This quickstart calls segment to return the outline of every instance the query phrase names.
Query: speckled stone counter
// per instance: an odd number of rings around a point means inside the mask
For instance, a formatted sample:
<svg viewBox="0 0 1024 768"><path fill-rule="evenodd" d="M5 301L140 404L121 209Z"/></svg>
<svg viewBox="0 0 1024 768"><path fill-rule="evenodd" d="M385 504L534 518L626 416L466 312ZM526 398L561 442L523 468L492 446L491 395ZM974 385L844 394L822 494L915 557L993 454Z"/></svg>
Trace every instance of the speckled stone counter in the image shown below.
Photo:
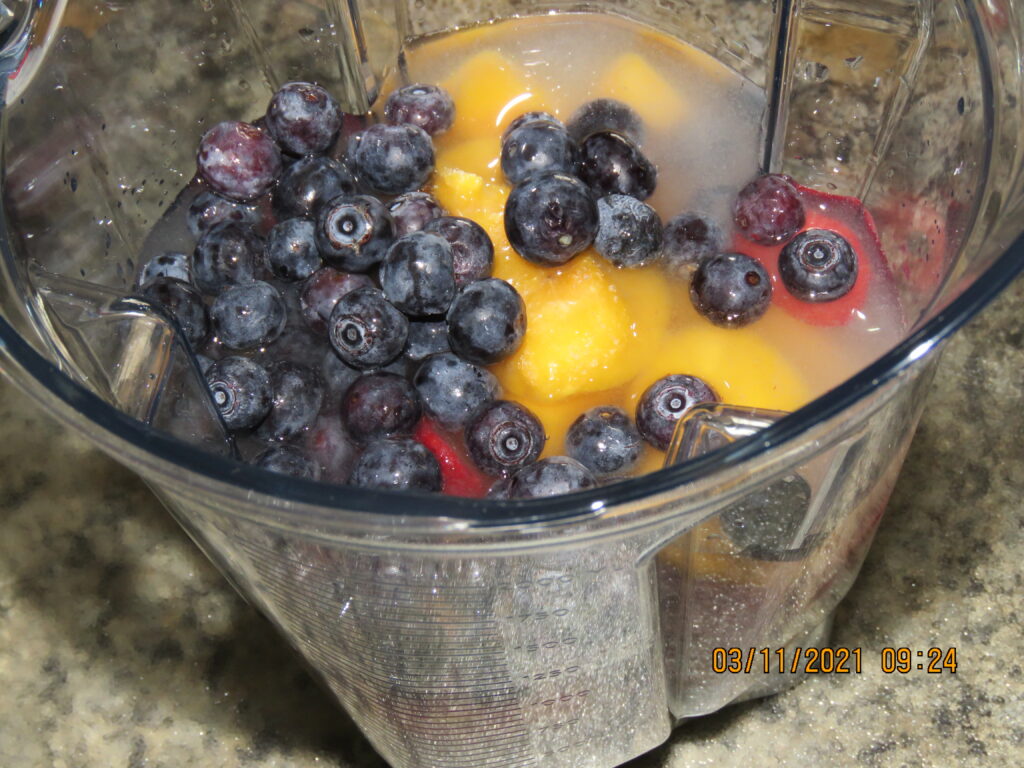
<svg viewBox="0 0 1024 768"><path fill-rule="evenodd" d="M4 382L0 391L0 766L96 768L248 766L382 766L382 762L265 621L232 592L139 480L77 436L62 429ZM1024 762L1024 568L1024 279L951 342L905 469L861 578L840 608L833 635L835 645L862 649L863 673L814 677L781 696L740 705L678 729L668 743L632 764L640 766L1007 766ZM880 670L879 653L884 646L957 648L957 674L884 674Z"/></svg>

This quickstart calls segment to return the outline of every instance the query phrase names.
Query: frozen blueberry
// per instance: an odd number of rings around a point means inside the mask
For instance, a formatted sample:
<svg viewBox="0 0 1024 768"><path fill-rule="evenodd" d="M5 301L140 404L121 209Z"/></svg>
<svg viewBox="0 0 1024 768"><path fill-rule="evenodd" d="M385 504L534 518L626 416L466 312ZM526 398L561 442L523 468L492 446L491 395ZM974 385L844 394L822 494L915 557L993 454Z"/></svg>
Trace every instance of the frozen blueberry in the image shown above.
<svg viewBox="0 0 1024 768"><path fill-rule="evenodd" d="M258 279L263 267L264 242L248 227L231 222L224 222L210 227L200 238L194 250L192 263L194 280L198 288L207 294L215 294L227 286L248 283Z"/></svg>
<svg viewBox="0 0 1024 768"><path fill-rule="evenodd" d="M359 442L399 434L410 434L421 417L422 407L419 395L411 383L401 376L387 372L366 373L350 385L342 400L341 416L350 434Z"/></svg>
<svg viewBox="0 0 1024 768"><path fill-rule="evenodd" d="M188 228L192 235L198 238L215 224L230 222L250 227L256 226L261 221L261 213L258 206L235 202L217 194L205 188L197 194L190 205L187 215Z"/></svg>
<svg viewBox="0 0 1024 768"><path fill-rule="evenodd" d="M653 383L641 396L636 408L636 425L642 436L652 445L660 450L665 450L669 447L677 422L696 405L700 403L717 401L717 396L709 386L699 378L682 374L673 374L664 377Z"/></svg>
<svg viewBox="0 0 1024 768"><path fill-rule="evenodd" d="M415 363L421 362L432 355L451 351L448 339L448 329L446 321L410 321L407 342L404 352L405 358Z"/></svg>
<svg viewBox="0 0 1024 768"><path fill-rule="evenodd" d="M567 126L569 135L578 143L582 143L590 136L596 133L610 131L621 135L638 144L642 143L644 138L644 127L641 119L635 111L623 102L608 98L601 98L583 104L570 118Z"/></svg>
<svg viewBox="0 0 1024 768"><path fill-rule="evenodd" d="M197 156L197 170L213 191L225 197L241 202L252 201L267 192L281 173L282 167L281 155L277 145L263 130L245 122L227 121L218 124L209 129L201 139Z"/></svg>
<svg viewBox="0 0 1024 768"><path fill-rule="evenodd" d="M579 179L562 173L545 173L533 176L513 189L508 198L504 213L505 230L510 243L520 255L531 261L548 266L562 265L592 244L598 228L598 213L595 197Z"/></svg>
<svg viewBox="0 0 1024 768"><path fill-rule="evenodd" d="M453 351L472 363L490 364L510 355L521 345L526 328L525 304L516 290L507 282L494 278L472 282L460 290L453 301L447 315L449 342Z"/></svg>
<svg viewBox="0 0 1024 768"><path fill-rule="evenodd" d="M627 195L610 195L597 201L599 223L595 244L596 250L615 265L621 267L638 267L652 262L659 257L662 240L662 226L658 214L645 203Z"/></svg>
<svg viewBox="0 0 1024 768"><path fill-rule="evenodd" d="M580 146L579 178L591 188L597 199L612 194L628 195L643 201L652 194L656 186L657 178L656 168L633 142L620 134L606 131L592 134Z"/></svg>
<svg viewBox="0 0 1024 768"><path fill-rule="evenodd" d="M578 461L598 476L606 476L629 471L639 458L642 446L641 435L625 411L615 406L599 406L589 410L577 418L569 428L566 439L566 451L569 457Z"/></svg>
<svg viewBox="0 0 1024 768"><path fill-rule="evenodd" d="M273 192L274 208L282 218L299 217L316 218L325 204L339 196L351 196L357 193L356 179L344 164L337 160L323 156L309 156L297 160L283 172Z"/></svg>
<svg viewBox="0 0 1024 768"><path fill-rule="evenodd" d="M761 245L776 245L786 243L804 226L805 212L796 188L788 177L777 174L770 174L756 178L741 190L736 199L733 210L735 224L742 234L750 240Z"/></svg>
<svg viewBox="0 0 1024 768"><path fill-rule="evenodd" d="M256 434L260 439L271 441L289 440L301 434L311 426L320 411L324 396L324 387L315 371L305 366L287 361L277 361L267 366L273 393L273 404L270 412L258 428Z"/></svg>
<svg viewBox="0 0 1024 768"><path fill-rule="evenodd" d="M377 192L387 195L395 195L416 190L424 185L434 168L434 149L429 135L419 126L405 124L397 125L377 124L365 129L351 156L354 170L359 178Z"/></svg>
<svg viewBox="0 0 1024 768"><path fill-rule="evenodd" d="M206 373L206 379L214 404L228 430L250 429L258 425L270 411L273 395L269 374L262 366L246 358L234 356L228 356L214 363Z"/></svg>
<svg viewBox="0 0 1024 768"><path fill-rule="evenodd" d="M374 282L365 274L344 272L330 267L322 267L314 273L303 283L299 295L299 302L301 314L310 328L318 334L326 334L328 321L331 313L340 298L358 288L374 288Z"/></svg>
<svg viewBox="0 0 1024 768"><path fill-rule="evenodd" d="M759 262L743 254L725 252L703 262L694 273L690 285L690 298L697 311L717 326L735 328L750 324L765 314L771 302L772 290L769 275Z"/></svg>
<svg viewBox="0 0 1024 768"><path fill-rule="evenodd" d="M426 224L424 231L443 237L451 246L454 266L456 285L461 287L471 282L491 277L494 260L494 249L491 239L483 227L467 218L444 216Z"/></svg>
<svg viewBox="0 0 1024 768"><path fill-rule="evenodd" d="M188 342L197 347L207 336L209 331L208 313L200 293L190 284L168 277L158 277L149 282L142 290L142 295L147 301L165 308L175 319Z"/></svg>
<svg viewBox="0 0 1024 768"><path fill-rule="evenodd" d="M436 199L429 193L418 191L401 194L393 200L386 206L394 221L395 237L401 237L407 234L425 229L430 223L444 215L444 211Z"/></svg>
<svg viewBox="0 0 1024 768"><path fill-rule="evenodd" d="M662 249L666 267L673 275L688 280L702 263L721 252L724 242L722 232L718 225L708 217L697 213L686 212L678 215L669 221L664 228Z"/></svg>
<svg viewBox="0 0 1024 768"><path fill-rule="evenodd" d="M421 364L412 381L420 395L425 412L447 429L461 428L482 406L496 399L500 393L500 386L496 377L491 373L450 353L441 353L428 358Z"/></svg>
<svg viewBox="0 0 1024 768"><path fill-rule="evenodd" d="M597 481L593 473L581 463L571 458L563 456L555 456L543 459L521 469L512 477L508 487L509 498L520 499L543 498L586 490L597 486Z"/></svg>
<svg viewBox="0 0 1024 768"><path fill-rule="evenodd" d="M380 284L388 300L408 316L419 317L443 314L448 309L455 294L455 279L451 247L446 240L436 235L424 232L414 232L395 241L387 252L380 269Z"/></svg>
<svg viewBox="0 0 1024 768"><path fill-rule="evenodd" d="M205 355L199 354L195 354L195 359L201 373L205 376L214 363L213 359Z"/></svg>
<svg viewBox="0 0 1024 768"><path fill-rule="evenodd" d="M480 409L467 423L464 431L468 455L474 464L485 473L496 476L512 471L531 463L537 459L542 451L546 440L543 425L533 413L520 404L505 400L496 400Z"/></svg>
<svg viewBox="0 0 1024 768"><path fill-rule="evenodd" d="M251 349L274 341L284 329L286 321L286 307L280 292L267 282L258 281L228 288L215 298L210 308L211 326L216 337L226 347L233 350Z"/></svg>
<svg viewBox="0 0 1024 768"><path fill-rule="evenodd" d="M389 438L375 441L367 446L357 462L350 481L353 486L387 490L437 492L441 490L441 473L437 460L425 446L411 438Z"/></svg>
<svg viewBox="0 0 1024 768"><path fill-rule="evenodd" d="M331 146L342 124L342 113L337 102L325 89L315 84L303 82L290 82L283 85L272 97L265 116L267 130L284 150L295 155L306 155L323 153Z"/></svg>
<svg viewBox="0 0 1024 768"><path fill-rule="evenodd" d="M365 370L381 367L395 360L403 351L407 338L409 322L405 316L386 300L382 292L374 288L359 288L344 295L336 304L327 323L329 342L344 362L353 367Z"/></svg>
<svg viewBox="0 0 1024 768"><path fill-rule="evenodd" d="M847 240L834 231L821 229L810 229L799 234L782 249L778 262L781 281L788 291L797 298L810 302L822 302L835 300L847 294L854 287L858 272L858 257Z"/></svg>
<svg viewBox="0 0 1024 768"><path fill-rule="evenodd" d="M311 428L305 435L302 444L307 454L319 466L321 478L327 482L341 484L348 482L361 449L345 428L338 414L325 412L319 417Z"/></svg>
<svg viewBox="0 0 1024 768"><path fill-rule="evenodd" d="M303 452L294 446L278 445L268 449L254 459L253 464L266 470L287 476L316 481L320 480L320 468Z"/></svg>
<svg viewBox="0 0 1024 768"><path fill-rule="evenodd" d="M321 362L318 369L321 377L325 384L325 401L338 403L349 387L363 372L346 364L329 345L321 357Z"/></svg>
<svg viewBox="0 0 1024 768"><path fill-rule="evenodd" d="M511 500L510 492L512 476L504 476L499 478L491 485L486 494L486 498L498 500Z"/></svg>
<svg viewBox="0 0 1024 768"><path fill-rule="evenodd" d="M272 272L282 280L293 281L309 278L322 264L316 242L314 223L306 219L294 218L279 222L269 233L266 245L267 262Z"/></svg>
<svg viewBox="0 0 1024 768"><path fill-rule="evenodd" d="M725 508L720 514L722 528L736 547L749 557L766 560L787 560L800 555L806 547L806 541L797 545L794 540L805 521L811 498L811 488L800 475L790 475L758 489Z"/></svg>
<svg viewBox="0 0 1024 768"><path fill-rule="evenodd" d="M507 137L514 131L526 124L530 123L539 122L548 123L564 129L564 124L557 118L549 113L541 111L530 111L520 115L510 122L503 132L501 139L503 143Z"/></svg>
<svg viewBox="0 0 1024 768"><path fill-rule="evenodd" d="M332 266L351 272L365 272L382 260L394 238L394 222L384 206L376 197L357 195L352 197L340 196L324 206L317 220L316 235L321 257Z"/></svg>
<svg viewBox="0 0 1024 768"><path fill-rule="evenodd" d="M167 251L153 257L143 264L139 271L137 286L143 288L157 278L170 278L187 283L192 283L191 259L189 254Z"/></svg>
<svg viewBox="0 0 1024 768"><path fill-rule="evenodd" d="M444 89L434 85L415 84L396 89L387 99L384 110L385 119L392 124L411 124L417 126L432 136L445 132L452 126L455 113L455 105L450 95Z"/></svg>
<svg viewBox="0 0 1024 768"><path fill-rule="evenodd" d="M507 133L502 143L500 161L502 170L507 180L512 184L518 184L534 174L545 172L560 172L574 174L578 158L578 148L563 127L549 122L537 120L525 123Z"/></svg>

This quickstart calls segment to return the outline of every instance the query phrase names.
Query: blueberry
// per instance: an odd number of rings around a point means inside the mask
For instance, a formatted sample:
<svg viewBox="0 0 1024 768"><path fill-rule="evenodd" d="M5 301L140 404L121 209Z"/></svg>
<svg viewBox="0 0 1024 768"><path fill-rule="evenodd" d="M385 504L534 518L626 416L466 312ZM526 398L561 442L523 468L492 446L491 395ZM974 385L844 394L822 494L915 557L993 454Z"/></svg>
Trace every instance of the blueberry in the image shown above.
<svg viewBox="0 0 1024 768"><path fill-rule="evenodd" d="M200 238L193 252L193 274L197 287L205 293L215 294L227 286L248 283L258 279L263 267L264 242L249 228L232 222L225 222L211 226Z"/></svg>
<svg viewBox="0 0 1024 768"><path fill-rule="evenodd" d="M599 406L589 410L577 418L569 428L566 439L566 451L569 457L578 461L598 476L605 476L628 471L634 466L640 455L642 445L640 433L624 410L613 406Z"/></svg>
<svg viewBox="0 0 1024 768"><path fill-rule="evenodd" d="M153 257L143 264L139 271L137 286L143 288L158 278L170 278L187 283L192 283L191 259L189 254L167 251Z"/></svg>
<svg viewBox="0 0 1024 768"><path fill-rule="evenodd" d="M491 373L450 353L442 353L427 358L420 366L413 378L413 382L422 400L425 412L444 427L452 430L463 427L466 423L481 407L500 396L500 386L496 377Z"/></svg>
<svg viewBox="0 0 1024 768"><path fill-rule="evenodd" d="M235 356L228 356L214 363L206 373L206 379L214 404L228 430L248 429L257 426L268 414L272 405L273 394L269 375L263 367L248 359Z"/></svg>
<svg viewBox="0 0 1024 768"><path fill-rule="evenodd" d="M448 130L453 123L455 112L455 105L450 95L443 89L434 85L414 84L397 89L391 93L386 102L384 110L385 119L392 124L411 124L417 126L433 137Z"/></svg>
<svg viewBox="0 0 1024 768"><path fill-rule="evenodd" d="M700 403L717 401L717 396L709 386L699 378L682 374L672 374L659 379L646 389L639 399L636 409L636 425L643 438L656 448L664 451L669 447L677 422L696 405Z"/></svg>
<svg viewBox="0 0 1024 768"><path fill-rule="evenodd" d="M468 455L474 464L485 473L497 476L517 469L536 461L543 449L546 438L543 425L533 413L520 404L504 400L497 400L480 409L467 423L464 431Z"/></svg>
<svg viewBox="0 0 1024 768"><path fill-rule="evenodd" d="M596 250L615 265L621 267L637 267L650 263L659 257L662 243L662 226L658 214L646 203L626 195L610 195L597 201L599 224L595 244Z"/></svg>
<svg viewBox="0 0 1024 768"><path fill-rule="evenodd" d="M252 227L260 224L261 214L258 206L235 202L206 189L197 194L190 205L187 215L187 221L190 233L198 238L214 225L226 222Z"/></svg>
<svg viewBox="0 0 1024 768"><path fill-rule="evenodd" d="M323 264L316 244L314 223L306 219L294 218L279 222L268 235L266 246L266 258L269 268L278 278L288 281L302 280L311 276Z"/></svg>
<svg viewBox="0 0 1024 768"><path fill-rule="evenodd" d="M374 288L359 288L343 296L334 307L327 324L330 343L341 359L350 366L365 370L387 365L400 355L406 343L409 323L405 316L389 303L381 292Z"/></svg>
<svg viewBox="0 0 1024 768"><path fill-rule="evenodd" d="M483 227L467 218L444 216L435 220L424 226L424 231L443 237L451 246L454 266L456 285L461 287L471 282L491 277L494 260L494 249L492 241Z"/></svg>
<svg viewBox="0 0 1024 768"><path fill-rule="evenodd" d="M306 452L320 468L320 475L323 480L331 483L342 484L347 483L360 453L360 448L345 428L337 413L330 414L324 413L316 421L312 427L306 434L302 444Z"/></svg>
<svg viewBox="0 0 1024 768"><path fill-rule="evenodd" d="M577 460L563 456L555 456L543 459L521 469L512 477L508 487L509 499L525 499L551 497L586 490L597 486L597 481L593 473Z"/></svg>
<svg viewBox="0 0 1024 768"><path fill-rule="evenodd" d="M422 415L422 407L419 395L413 385L401 376L386 372L366 373L351 384L342 400L341 409L342 419L350 434L358 441L367 441L381 437L411 433Z"/></svg>
<svg viewBox="0 0 1024 768"><path fill-rule="evenodd" d="M449 342L453 351L472 363L490 364L510 355L521 345L526 328L525 304L516 290L507 282L494 278L472 282L460 290L453 301L447 315Z"/></svg>
<svg viewBox="0 0 1024 768"><path fill-rule="evenodd" d="M409 316L418 317L442 314L448 309L455 294L455 280L451 247L444 238L425 232L414 232L395 241L387 252L380 269L380 283L386 297L400 310Z"/></svg>
<svg viewBox="0 0 1024 768"><path fill-rule="evenodd" d="M577 178L561 173L547 173L534 176L514 188L508 198L504 213L505 230L510 243L520 255L536 263L552 266L564 264L592 244L598 228L598 213L595 198L588 188Z"/></svg>
<svg viewBox="0 0 1024 768"><path fill-rule="evenodd" d="M283 172L273 192L274 208L282 218L299 217L316 218L326 203L337 197L355 195L357 191L356 179L344 164L337 160L323 156L311 156L299 159Z"/></svg>
<svg viewBox="0 0 1024 768"><path fill-rule="evenodd" d="M395 195L416 190L424 185L434 168L434 149L429 135L417 126L406 124L398 125L376 124L365 130L351 155L354 169L359 178L377 192L388 195Z"/></svg>
<svg viewBox="0 0 1024 768"><path fill-rule="evenodd" d="M236 201L245 202L254 200L268 191L282 171L282 159L277 145L263 130L244 122L229 121L217 124L207 131L201 139L197 156L197 165L199 173L214 192Z"/></svg>
<svg viewBox="0 0 1024 768"><path fill-rule="evenodd" d="M226 347L233 350L251 349L274 341L284 329L286 321L286 310L284 301L279 291L268 283L259 281L229 288L215 298L210 308L211 326L218 340Z"/></svg>
<svg viewBox="0 0 1024 768"><path fill-rule="evenodd" d="M563 127L544 121L532 121L523 124L507 133L502 143L500 163L506 179L513 184L518 184L535 174L545 172L560 172L574 174L578 158L578 148Z"/></svg>
<svg viewBox="0 0 1024 768"><path fill-rule="evenodd" d="M541 111L530 111L520 115L510 122L508 126L504 129L501 139L502 143L514 131L526 124L538 122L547 123L565 129L564 124L557 118L549 113Z"/></svg>
<svg viewBox="0 0 1024 768"><path fill-rule="evenodd" d="M342 124L342 113L337 102L324 88L314 84L303 82L290 82L283 85L272 97L265 116L267 130L284 150L296 155L306 155L323 153L331 146Z"/></svg>
<svg viewBox="0 0 1024 768"><path fill-rule="evenodd" d="M270 412L258 428L256 434L260 439L271 441L289 440L305 432L313 423L320 411L324 396L324 388L318 375L310 368L287 361L278 361L267 366L273 393L273 404Z"/></svg>
<svg viewBox="0 0 1024 768"><path fill-rule="evenodd" d="M589 136L580 146L579 176L591 189L596 197L600 198L612 194L624 194L644 200L652 194L656 186L657 174L655 166L646 158L638 147L626 137L612 132L599 132Z"/></svg>
<svg viewBox="0 0 1024 768"><path fill-rule="evenodd" d="M407 234L425 229L430 223L444 215L444 211L436 199L429 193L418 191L401 194L393 200L386 206L394 221L395 237L401 237Z"/></svg>
<svg viewBox="0 0 1024 768"><path fill-rule="evenodd" d="M776 174L769 174L755 179L740 191L734 204L733 212L735 224L742 234L750 240L761 245L776 245L786 243L804 226L805 211L796 189L788 177Z"/></svg>
<svg viewBox="0 0 1024 768"><path fill-rule="evenodd" d="M852 289L857 279L858 269L857 255L847 240L833 230L811 229L799 234L781 250L778 263L781 281L788 291L801 300L812 302L832 301L845 295Z"/></svg>
<svg viewBox="0 0 1024 768"><path fill-rule="evenodd" d="M352 272L365 272L381 261L394 238L394 222L384 206L377 198L364 195L340 196L324 206L317 220L316 235L321 257L332 266Z"/></svg>
<svg viewBox="0 0 1024 768"><path fill-rule="evenodd" d="M412 321L409 326L408 336L404 356L410 361L419 362L434 354L450 352L447 323L443 321Z"/></svg>
<svg viewBox="0 0 1024 768"><path fill-rule="evenodd" d="M697 213L686 212L678 215L669 221L664 228L662 250L667 269L676 276L688 280L700 265L720 252L724 243L724 237L718 225L708 217Z"/></svg>
<svg viewBox="0 0 1024 768"><path fill-rule="evenodd" d="M326 334L328 321L333 308L341 297L358 288L374 288L374 282L364 274L343 272L332 267L322 267L304 282L299 293L299 301L301 314L310 328L318 334Z"/></svg>
<svg viewBox="0 0 1024 768"><path fill-rule="evenodd" d="M567 126L569 135L578 143L582 143L591 135L601 132L613 132L621 135L638 144L644 140L644 128L642 120L634 110L624 103L613 99L601 98L583 104L570 118Z"/></svg>
<svg viewBox="0 0 1024 768"><path fill-rule="evenodd" d="M320 477L320 469L308 456L295 446L280 445L269 448L254 459L253 464L259 467L275 473L297 478L318 481Z"/></svg>
<svg viewBox="0 0 1024 768"><path fill-rule="evenodd" d="M325 384L325 398L331 402L339 402L349 387L363 372L346 364L329 345L323 354L319 368L320 375Z"/></svg>
<svg viewBox="0 0 1024 768"><path fill-rule="evenodd" d="M142 290L142 295L147 301L165 308L175 319L188 342L196 347L207 337L209 330L208 314L201 295L194 287L187 283L168 277L158 277L148 283Z"/></svg>
<svg viewBox="0 0 1024 768"><path fill-rule="evenodd" d="M747 556L765 560L787 560L800 553L801 547L794 547L794 540L804 523L810 505L811 489L807 482L799 475L790 475L769 484L747 495L725 508L720 514L721 525L733 544Z"/></svg>
<svg viewBox="0 0 1024 768"><path fill-rule="evenodd" d="M511 488L512 476L504 476L499 478L491 485L486 494L486 498L498 500L511 500L510 492Z"/></svg>
<svg viewBox="0 0 1024 768"><path fill-rule="evenodd" d="M441 473L437 460L427 448L417 441L407 438L376 440L366 447L355 466L350 483L358 487L388 490L438 492L441 488Z"/></svg>
<svg viewBox="0 0 1024 768"><path fill-rule="evenodd" d="M691 301L699 313L716 325L729 328L743 327L759 319L767 310L771 301L772 291L769 275L759 262L743 254L725 252L703 262L694 273L690 286Z"/></svg>

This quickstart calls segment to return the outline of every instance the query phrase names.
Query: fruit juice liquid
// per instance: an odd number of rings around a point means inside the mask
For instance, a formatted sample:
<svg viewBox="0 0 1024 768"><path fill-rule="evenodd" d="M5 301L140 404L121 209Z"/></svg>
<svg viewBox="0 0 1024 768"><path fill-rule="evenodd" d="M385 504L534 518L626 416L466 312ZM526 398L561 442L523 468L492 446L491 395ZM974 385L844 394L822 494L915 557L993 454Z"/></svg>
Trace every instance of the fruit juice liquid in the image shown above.
<svg viewBox="0 0 1024 768"><path fill-rule="evenodd" d="M648 201L665 221L686 210L711 215L726 233L732 232L731 207L737 191L756 175L765 98L763 90L701 51L637 23L602 14L577 13L519 18L423 39L406 50L404 80L439 84L450 90L457 108L452 130L436 138L437 164L431 190L450 214L471 218L486 228L495 244L495 276L513 283L527 305L527 333L521 349L494 367L508 398L521 402L539 415L549 433L545 455L563 454L566 428L588 407L617 404L632 415L639 395L660 376L679 372L703 378L725 404L792 411L829 390L893 346L904 328L869 218L857 202L802 189L808 225L840 228L859 252L859 284L843 300L807 305L786 294L774 265L779 249L760 248L730 233L731 249L759 258L774 277L774 299L766 315L746 328L728 329L714 326L692 307L687 279L671 276L658 265L619 270L590 249L559 269L531 264L511 250L503 228L503 207L509 189L499 165L502 130L515 118L528 111L546 111L566 121L579 106L595 98L614 98L631 106L644 121L643 153L658 167L658 188ZM650 447L635 471L640 473L660 468L664 456Z"/></svg>

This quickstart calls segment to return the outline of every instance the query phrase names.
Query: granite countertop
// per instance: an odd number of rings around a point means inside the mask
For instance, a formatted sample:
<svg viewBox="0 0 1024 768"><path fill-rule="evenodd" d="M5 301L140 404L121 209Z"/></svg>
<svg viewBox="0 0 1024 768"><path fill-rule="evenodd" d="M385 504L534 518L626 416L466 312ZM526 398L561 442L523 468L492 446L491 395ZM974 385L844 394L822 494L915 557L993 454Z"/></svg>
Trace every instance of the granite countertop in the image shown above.
<svg viewBox="0 0 1024 768"><path fill-rule="evenodd" d="M265 620L234 594L135 476L53 421L5 382L0 389L0 765L93 768L157 766L380 766L384 764ZM835 645L863 648L863 674L813 677L786 694L740 705L678 729L669 742L632 765L677 768L700 765L961 766L1018 765L1024 752L1024 594L1021 563L1024 552L1024 337L1021 324L1024 280L1020 280L952 342L946 354L904 471L862 575L840 608L833 635ZM878 666L883 646L957 648L957 673L883 675Z"/></svg>

